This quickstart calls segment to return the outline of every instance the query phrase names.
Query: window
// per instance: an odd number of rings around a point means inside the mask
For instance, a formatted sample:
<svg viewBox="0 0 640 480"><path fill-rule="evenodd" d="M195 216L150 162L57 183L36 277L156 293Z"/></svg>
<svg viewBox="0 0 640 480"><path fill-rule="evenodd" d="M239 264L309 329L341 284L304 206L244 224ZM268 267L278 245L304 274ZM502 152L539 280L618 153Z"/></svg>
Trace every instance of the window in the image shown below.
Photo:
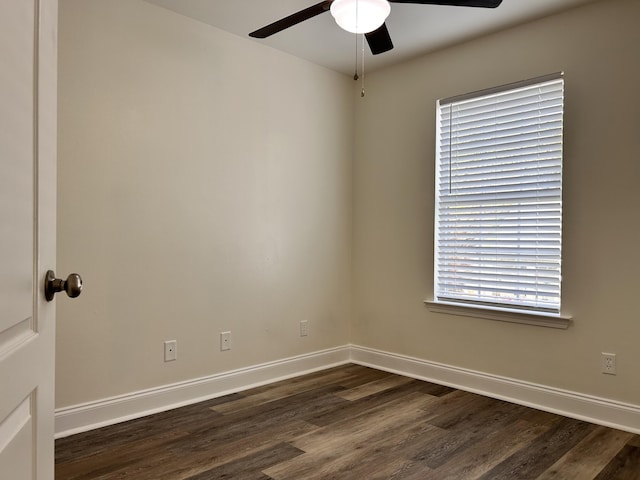
<svg viewBox="0 0 640 480"><path fill-rule="evenodd" d="M561 73L528 81L439 101L437 107L434 301L438 302L559 314L561 290L563 108L564 84Z"/></svg>

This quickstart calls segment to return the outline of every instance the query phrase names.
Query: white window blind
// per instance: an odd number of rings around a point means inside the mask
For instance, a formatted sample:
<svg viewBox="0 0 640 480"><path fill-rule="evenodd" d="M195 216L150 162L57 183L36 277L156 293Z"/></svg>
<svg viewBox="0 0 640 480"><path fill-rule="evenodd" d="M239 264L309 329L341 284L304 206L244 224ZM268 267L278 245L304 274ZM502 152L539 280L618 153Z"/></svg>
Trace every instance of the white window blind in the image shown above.
<svg viewBox="0 0 640 480"><path fill-rule="evenodd" d="M503 88L467 95L438 102L437 115L435 243L435 301L560 313L562 196L563 112L564 83L561 74Z"/></svg>

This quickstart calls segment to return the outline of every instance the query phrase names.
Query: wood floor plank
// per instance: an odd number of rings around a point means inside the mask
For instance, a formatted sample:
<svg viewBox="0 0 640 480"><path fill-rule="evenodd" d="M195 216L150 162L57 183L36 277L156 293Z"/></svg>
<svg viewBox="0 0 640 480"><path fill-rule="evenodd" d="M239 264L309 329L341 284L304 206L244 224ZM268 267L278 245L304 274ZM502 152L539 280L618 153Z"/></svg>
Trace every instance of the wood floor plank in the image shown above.
<svg viewBox="0 0 640 480"><path fill-rule="evenodd" d="M640 448L635 446L627 445L615 457L595 478L595 480L640 480Z"/></svg>
<svg viewBox="0 0 640 480"><path fill-rule="evenodd" d="M432 469L422 463L409 460L406 460L401 463L399 467L394 469L387 478L389 480L423 480L424 477L434 472Z"/></svg>
<svg viewBox="0 0 640 480"><path fill-rule="evenodd" d="M362 415L352 421L348 419L315 432L304 435L292 442L294 446L306 452L305 454L266 470L265 473L275 479L288 478L298 478L308 480L331 478L337 478L366 464L367 471L363 478L385 466L387 460L381 454L381 443L385 443L395 432L404 430L408 425L415 422L416 417L426 403L436 401L435 397L416 392L393 404L382 406L366 415ZM371 452L378 452L375 457Z"/></svg>
<svg viewBox="0 0 640 480"><path fill-rule="evenodd" d="M591 432L596 426L581 421L560 417L554 426L531 442L527 448L519 451L479 478L483 480L534 480Z"/></svg>
<svg viewBox="0 0 640 480"><path fill-rule="evenodd" d="M426 442L442 438L447 432L428 423L430 416L423 411L424 407L417 404L418 411L414 418L410 415L403 419L398 415L388 428L382 428L375 432L369 428L368 434L363 437L364 443L355 443L349 436L348 428L344 429L343 435L345 444L339 450L349 457L331 465L331 473L327 478L347 479L394 478L398 471L407 472L428 471L429 467L423 463L413 462L409 466L407 458L413 456L423 449ZM378 409L387 410L393 415L404 406L400 398L375 407L374 411ZM322 432L336 433L351 421L348 417L322 428ZM428 396L424 399L429 403L440 401L437 397ZM370 419L369 425L376 425L378 418L374 414ZM361 412L358 418L365 419L369 414ZM318 442L322 439L315 437ZM419 391L413 393L423 394Z"/></svg>
<svg viewBox="0 0 640 480"><path fill-rule="evenodd" d="M412 381L409 377L389 376L389 377L373 381L367 383L344 391L336 394L337 396L350 401L356 400L396 387L403 385Z"/></svg>
<svg viewBox="0 0 640 480"><path fill-rule="evenodd" d="M351 364L284 381L61 439L56 441L56 480L331 480L551 480L640 480L640 436L634 435L434 384Z"/></svg>
<svg viewBox="0 0 640 480"><path fill-rule="evenodd" d="M478 478L518 451L524 448L534 439L546 431L547 427L533 424L523 421L516 421L509 424L504 428L496 430L473 444L441 465L437 469L423 475L423 480L436 480L447 478L461 480Z"/></svg>
<svg viewBox="0 0 640 480"><path fill-rule="evenodd" d="M545 472L536 479L539 480L580 480L586 478L594 478L608 464L633 436L632 434L602 427L598 427L574 448L570 450Z"/></svg>
<svg viewBox="0 0 640 480"><path fill-rule="evenodd" d="M434 417L433 424L447 426L447 419L451 419L455 422L459 411L463 413L470 409L478 409L476 402L479 402L485 405L491 405L491 399L475 394L458 390L454 391L441 397L439 402L431 406L429 412Z"/></svg>
<svg viewBox="0 0 640 480"><path fill-rule="evenodd" d="M95 478L113 471L124 465L133 465L142 456L153 455L176 439L182 437L188 436L187 432L176 430L133 441L120 445L111 446L89 456L78 456L77 459L56 463L55 473L57 478L74 479ZM113 459L118 459L117 463Z"/></svg>
<svg viewBox="0 0 640 480"><path fill-rule="evenodd" d="M306 420L318 426L325 426L345 418L351 418L365 411L376 408L381 405L403 398L407 395L414 392L422 392L423 389L420 381L413 380L397 387L388 389L359 399L354 401L347 401L343 399L344 403L340 408L334 409L328 409L323 412L318 412L306 418Z"/></svg>
<svg viewBox="0 0 640 480"><path fill-rule="evenodd" d="M372 478L387 479L399 470L400 466L406 463L406 454L413 452L420 448L421 440L425 438L435 438L442 434L441 429L430 425L425 421L410 421L394 424L389 428L372 434L358 443L352 444L350 448L339 463L333 463L332 468L334 478L374 479ZM421 463L420 468L423 473L431 469L427 466ZM316 476L314 480L322 480L323 476Z"/></svg>
<svg viewBox="0 0 640 480"><path fill-rule="evenodd" d="M225 479L244 480L263 480L271 478L261 471L270 466L293 458L303 453L303 452L288 444L284 443L280 443L274 447L258 451L249 455L244 456L235 460L205 471L193 476L189 476L186 480L221 480Z"/></svg>
<svg viewBox="0 0 640 480"><path fill-rule="evenodd" d="M559 418L558 415L543 411L534 409L526 409L522 414L521 419L534 424L551 426L556 424Z"/></svg>
<svg viewBox="0 0 640 480"><path fill-rule="evenodd" d="M476 404L467 405L466 409L462 411L455 410L454 413L458 415L457 419L447 415L442 415L433 419L429 423L449 431L446 436L426 445L425 449L418 454L417 458L433 469L437 469L455 457L463 454L466 450L494 432L502 430L507 426L515 421L524 407L492 399L478 399L473 395Z"/></svg>
<svg viewBox="0 0 640 480"><path fill-rule="evenodd" d="M450 405L444 413L436 413L443 410L441 404L435 404L434 411L430 412L435 417L430 421L434 425L446 429L463 428L467 428L470 422L473 424L478 423L478 415L486 415L495 409L507 410L510 411L517 406L489 398L471 394L465 392L461 397L468 397L466 401L462 401L457 405Z"/></svg>
<svg viewBox="0 0 640 480"><path fill-rule="evenodd" d="M204 448L202 444L198 445L196 449L191 448L187 438L171 450L182 459L175 464L179 467L175 469L176 475L180 474L178 478L185 478L228 463L237 461L246 455L267 449L314 430L314 426L300 420L295 420L273 426L268 429L247 429L246 434L242 437L235 436L229 439L223 437L217 438L213 430L210 440Z"/></svg>
<svg viewBox="0 0 640 480"><path fill-rule="evenodd" d="M429 394L434 396L441 397L447 395L456 391L456 389L446 386L436 384L424 381L422 381L422 391Z"/></svg>
<svg viewBox="0 0 640 480"><path fill-rule="evenodd" d="M209 406L213 401L208 401L166 411L121 423L105 427L56 440L56 462L61 463L71 459L76 460L81 457L91 456L102 452L106 449L111 449L168 432L176 428L187 429L193 425L201 425L203 421L209 421L214 416L222 417L216 413L212 413Z"/></svg>
<svg viewBox="0 0 640 480"><path fill-rule="evenodd" d="M251 409L232 413L212 418L210 422L202 423L190 431L193 437L188 449L209 448L211 441L220 442L228 441L246 436L247 432L258 431L268 431L272 428L279 428L285 421L300 420L306 420L306 417L332 410L348 402L334 395L332 395L342 387L330 386L292 395L289 397L258 405ZM295 409L291 408L292 404L297 405Z"/></svg>
<svg viewBox="0 0 640 480"><path fill-rule="evenodd" d="M447 432L428 423L429 417L424 415L420 415L406 423L395 425L390 429L371 436L367 445L368 449L363 451L366 455L360 466L355 466L348 472L343 472L342 478L369 478L372 474L379 478L399 478L395 476L401 471L405 475L409 475L408 471L415 472L426 472L432 470L424 462L407 459L414 459L420 451L424 450L425 444L445 438ZM375 469L371 468L369 458L376 458ZM379 476L384 472L387 477Z"/></svg>
<svg viewBox="0 0 640 480"><path fill-rule="evenodd" d="M363 367L358 365L352 365L359 368L357 371L352 371L351 375L340 382L340 385L347 389L353 388L366 383L377 380L392 377L394 374L388 372L367 367Z"/></svg>
<svg viewBox="0 0 640 480"><path fill-rule="evenodd" d="M178 439L174 444L158 450L151 455L139 457L134 461L129 457L114 457L114 467L104 475L81 477L83 479L109 480L122 479L163 480L171 480L188 478L216 468L226 464L238 461L244 457L286 442L287 438L300 435L312 427L304 422L297 420L287 424L275 426L267 431L248 431L244 438L236 438L230 441L215 441L215 431L211 434L212 439L208 447L203 449L201 444L196 449L191 449L189 440L184 438Z"/></svg>
<svg viewBox="0 0 640 480"><path fill-rule="evenodd" d="M436 400L435 398L416 392L408 394L401 399L395 400L365 411L353 417L346 417L323 428L319 428L292 440L293 445L307 452L329 448L333 449L337 448L342 451L341 446L347 446L361 438L370 438L378 432L387 430L394 425L402 424L406 421L415 422L423 407Z"/></svg>
<svg viewBox="0 0 640 480"><path fill-rule="evenodd" d="M352 376L348 370L344 369L335 369L324 374L320 373L316 373L279 382L268 387L259 387L235 401L225 403L211 407L214 411L225 414L239 411L250 408L277 400L290 397L292 395L309 391L318 388L318 383L320 378L323 387L336 384L342 386L341 383L349 380Z"/></svg>

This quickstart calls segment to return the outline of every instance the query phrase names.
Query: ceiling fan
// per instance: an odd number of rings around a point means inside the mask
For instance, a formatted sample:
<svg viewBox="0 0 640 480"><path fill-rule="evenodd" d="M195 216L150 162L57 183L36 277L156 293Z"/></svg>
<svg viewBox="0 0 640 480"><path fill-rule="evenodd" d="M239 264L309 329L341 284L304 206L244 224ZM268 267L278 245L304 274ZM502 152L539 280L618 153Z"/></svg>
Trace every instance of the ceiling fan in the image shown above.
<svg viewBox="0 0 640 480"><path fill-rule="evenodd" d="M389 32L386 26L385 21L390 11L390 3L400 3L473 7L496 8L501 4L503 0L326 0L276 21L249 34L249 36L256 38L266 38L304 21L330 10L339 26L345 30L354 33L364 33L372 53L375 55L383 53L392 49L393 45Z"/></svg>

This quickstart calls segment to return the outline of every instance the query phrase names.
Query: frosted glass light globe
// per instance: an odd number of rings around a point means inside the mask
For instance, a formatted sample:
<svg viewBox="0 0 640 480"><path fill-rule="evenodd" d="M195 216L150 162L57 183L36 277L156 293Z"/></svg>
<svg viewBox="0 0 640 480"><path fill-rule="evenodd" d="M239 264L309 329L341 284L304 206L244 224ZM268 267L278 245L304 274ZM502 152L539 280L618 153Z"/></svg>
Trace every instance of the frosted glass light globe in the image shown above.
<svg viewBox="0 0 640 480"><path fill-rule="evenodd" d="M384 23L390 12L391 7L387 0L334 0L331 5L330 10L337 24L343 29L352 33L368 33L376 30Z"/></svg>

